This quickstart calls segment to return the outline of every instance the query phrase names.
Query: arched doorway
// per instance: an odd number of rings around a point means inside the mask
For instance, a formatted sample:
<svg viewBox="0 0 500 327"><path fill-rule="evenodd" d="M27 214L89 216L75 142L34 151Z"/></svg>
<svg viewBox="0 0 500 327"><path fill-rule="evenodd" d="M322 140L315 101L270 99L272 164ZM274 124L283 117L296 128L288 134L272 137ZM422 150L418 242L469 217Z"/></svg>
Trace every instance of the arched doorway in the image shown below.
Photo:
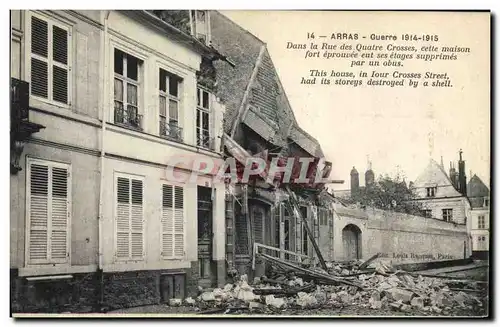
<svg viewBox="0 0 500 327"><path fill-rule="evenodd" d="M351 260L360 259L362 254L361 249L361 230L355 224L349 224L344 227L342 231L342 235L344 251L344 258L347 260Z"/></svg>

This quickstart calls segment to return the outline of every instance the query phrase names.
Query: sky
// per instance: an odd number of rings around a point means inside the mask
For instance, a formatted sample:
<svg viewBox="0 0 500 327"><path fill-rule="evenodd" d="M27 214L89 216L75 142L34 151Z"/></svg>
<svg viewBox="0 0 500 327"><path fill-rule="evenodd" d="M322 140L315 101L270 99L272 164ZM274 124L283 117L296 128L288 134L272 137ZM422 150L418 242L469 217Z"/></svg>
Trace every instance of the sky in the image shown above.
<svg viewBox="0 0 500 327"><path fill-rule="evenodd" d="M333 189L349 189L349 172L354 165L360 174L360 184L364 185L364 173L370 160L376 176L383 174L393 175L398 171L403 173L408 181L414 181L432 158L440 163L442 158L447 171L451 161L457 162L460 148L466 163L466 176L470 179L470 172L478 175L488 186L490 179L490 78L489 17L487 13L410 13L290 11L221 11L229 18L265 42L299 125L319 141L327 160L332 162L331 178L345 180L343 185L333 185ZM343 71L353 70L347 61L320 59L304 59L300 50L286 50L286 42L305 43L307 32L313 32L317 35L329 35L333 32L359 33L363 35L378 34L425 33L439 36L438 45L470 47L472 52L463 55L455 61L428 62L418 61L406 61L400 71L411 72L448 72L455 87L450 88L425 88L351 87L316 85L300 85L300 79L311 69ZM381 71L393 71L394 68L376 67ZM375 69L364 67L369 72Z"/></svg>

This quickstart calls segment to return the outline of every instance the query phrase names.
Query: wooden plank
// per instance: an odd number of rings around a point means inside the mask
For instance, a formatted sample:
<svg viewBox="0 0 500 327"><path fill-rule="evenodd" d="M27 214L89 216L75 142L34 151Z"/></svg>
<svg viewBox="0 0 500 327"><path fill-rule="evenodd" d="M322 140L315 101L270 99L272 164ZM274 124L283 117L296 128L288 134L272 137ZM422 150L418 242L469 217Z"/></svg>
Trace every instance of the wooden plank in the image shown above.
<svg viewBox="0 0 500 327"><path fill-rule="evenodd" d="M339 277L335 277L330 275L315 271L303 268L286 261L271 257L265 254L259 254L258 255L266 260L279 264L284 265L297 271L304 273L308 276L317 280L323 280L336 283L340 283L362 289L364 288L360 285L356 284L346 280Z"/></svg>
<svg viewBox="0 0 500 327"><path fill-rule="evenodd" d="M378 253L374 255L367 260L359 266L358 270L363 270L365 268L372 262L379 257L381 253Z"/></svg>
<svg viewBox="0 0 500 327"><path fill-rule="evenodd" d="M256 259L256 255L259 253L258 250L259 247L280 252L280 257L281 255L282 254L288 254L293 255L299 257L308 257L307 255L301 254L295 252L282 249L259 243L254 243L253 247L252 262L252 270L255 270Z"/></svg>
<svg viewBox="0 0 500 327"><path fill-rule="evenodd" d="M297 256L302 257L308 257L307 255L298 253L292 251L281 249L267 245L262 244L258 243L255 243L256 246L271 250L275 250L280 252Z"/></svg>
<svg viewBox="0 0 500 327"><path fill-rule="evenodd" d="M317 243L314 238L314 234L311 231L308 225L307 220L303 217L302 216L298 207L296 198L295 193L292 192L288 186L285 188L290 196L290 201L286 202L291 206L293 206L293 208L292 212L302 220L306 229L308 236L312 243L317 255L320 262L321 266L324 270L327 270L326 262L325 261Z"/></svg>

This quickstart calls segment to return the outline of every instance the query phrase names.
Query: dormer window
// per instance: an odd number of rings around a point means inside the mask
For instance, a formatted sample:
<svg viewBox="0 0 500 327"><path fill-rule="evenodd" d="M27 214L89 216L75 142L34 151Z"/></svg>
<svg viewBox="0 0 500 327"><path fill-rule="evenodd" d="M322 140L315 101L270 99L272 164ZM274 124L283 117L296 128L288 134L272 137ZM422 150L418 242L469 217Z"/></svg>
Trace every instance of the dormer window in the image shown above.
<svg viewBox="0 0 500 327"><path fill-rule="evenodd" d="M489 199L490 198L486 197L484 199L484 205L483 203L484 207L489 207Z"/></svg>
<svg viewBox="0 0 500 327"><path fill-rule="evenodd" d="M426 196L429 197L435 197L437 191L437 187L426 187Z"/></svg>
<svg viewBox="0 0 500 327"><path fill-rule="evenodd" d="M191 27L192 35L202 42L207 45L210 44L210 25L209 12L206 10L192 10L190 15L191 23Z"/></svg>

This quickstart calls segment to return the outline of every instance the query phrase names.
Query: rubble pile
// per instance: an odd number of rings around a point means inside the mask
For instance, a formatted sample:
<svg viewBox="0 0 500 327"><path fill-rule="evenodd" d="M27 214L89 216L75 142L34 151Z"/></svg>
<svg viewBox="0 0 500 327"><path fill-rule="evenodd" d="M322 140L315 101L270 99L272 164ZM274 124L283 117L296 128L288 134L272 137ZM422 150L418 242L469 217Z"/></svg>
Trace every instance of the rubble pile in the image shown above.
<svg viewBox="0 0 500 327"><path fill-rule="evenodd" d="M396 270L386 263L379 261L366 265L357 261L348 263L328 263L328 272L318 268L304 268L297 266L293 268L296 263L288 263L273 272L269 277L256 278L250 284L246 275L240 276L235 283L226 285L222 288L201 291L197 299L187 298L185 303L196 307L202 313L212 312L217 313L240 313L249 312L266 314L270 313L309 309L337 309L349 306L355 306L388 312L394 310L419 315L459 315L466 310L477 311L485 306L478 296L482 286L473 281L457 281L423 276ZM466 288L454 289L456 285ZM278 259L273 259L278 267Z"/></svg>

